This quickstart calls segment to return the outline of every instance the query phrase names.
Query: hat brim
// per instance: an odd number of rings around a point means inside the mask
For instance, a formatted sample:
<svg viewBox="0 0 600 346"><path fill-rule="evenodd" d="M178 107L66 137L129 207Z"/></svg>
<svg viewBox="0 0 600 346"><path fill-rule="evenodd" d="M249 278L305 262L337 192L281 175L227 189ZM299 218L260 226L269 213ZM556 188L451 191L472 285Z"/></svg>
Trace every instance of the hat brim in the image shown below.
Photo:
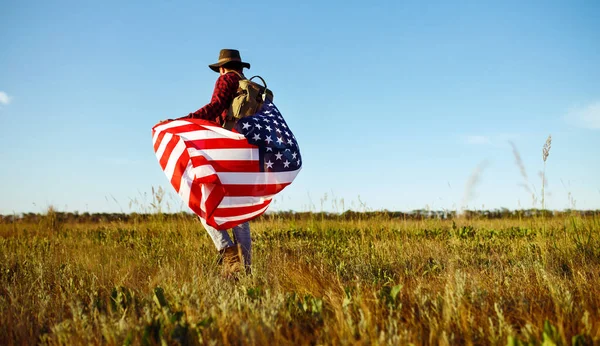
<svg viewBox="0 0 600 346"><path fill-rule="evenodd" d="M224 65L233 61L223 61L225 62L220 62L212 64L209 65L209 68L215 72L219 73L219 68ZM242 66L248 69L250 69L250 64L246 62L240 62Z"/></svg>

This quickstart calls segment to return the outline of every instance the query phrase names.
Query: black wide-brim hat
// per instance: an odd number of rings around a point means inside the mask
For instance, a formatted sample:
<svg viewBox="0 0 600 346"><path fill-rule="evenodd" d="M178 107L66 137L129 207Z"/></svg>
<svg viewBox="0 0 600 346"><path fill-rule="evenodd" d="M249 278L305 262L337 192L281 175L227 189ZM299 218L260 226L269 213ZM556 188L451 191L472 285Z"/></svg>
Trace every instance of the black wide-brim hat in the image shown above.
<svg viewBox="0 0 600 346"><path fill-rule="evenodd" d="M215 72L219 72L219 68L227 63L232 62L237 62L241 63L242 67L250 68L250 64L241 60L240 54L238 50L230 49L221 49L218 62L208 66Z"/></svg>

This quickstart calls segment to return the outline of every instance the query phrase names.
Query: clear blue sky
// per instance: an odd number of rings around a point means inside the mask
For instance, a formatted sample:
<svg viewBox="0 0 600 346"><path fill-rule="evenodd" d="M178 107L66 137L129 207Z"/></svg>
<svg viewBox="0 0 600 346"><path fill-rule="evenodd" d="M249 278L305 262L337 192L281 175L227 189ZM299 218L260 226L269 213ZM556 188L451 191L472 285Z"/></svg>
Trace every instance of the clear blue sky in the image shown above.
<svg viewBox="0 0 600 346"><path fill-rule="evenodd" d="M334 210L332 200L348 207L392 210L532 207L532 196L521 185L523 178L508 141L518 147L530 183L539 192L541 187L542 147L549 133L553 139L547 166L547 206L558 210L573 206L584 209L600 208L600 4L596 1L411 2L237 1L185 1L0 1L0 213L41 212L53 204L57 209L83 212L128 211L149 205L152 186L173 191L155 159L151 143L151 128L158 120L182 116L208 103L217 75L206 66L216 61L220 48L237 48L252 66L247 75L260 74L274 91L276 102L300 143L304 166L296 181L277 198L270 210ZM182 205L173 197L170 208L177 209Z"/></svg>

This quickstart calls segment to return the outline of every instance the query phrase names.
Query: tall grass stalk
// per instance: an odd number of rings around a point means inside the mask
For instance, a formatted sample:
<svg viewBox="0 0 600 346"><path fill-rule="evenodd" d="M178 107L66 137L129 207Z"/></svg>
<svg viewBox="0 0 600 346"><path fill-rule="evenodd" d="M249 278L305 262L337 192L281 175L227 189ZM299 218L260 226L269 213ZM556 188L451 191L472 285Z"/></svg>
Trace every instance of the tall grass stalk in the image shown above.
<svg viewBox="0 0 600 346"><path fill-rule="evenodd" d="M542 158L543 158L543 162L542 181L542 211L545 211L545 194L546 176L545 171L546 173L546 161L549 155L552 140L551 135L549 135L543 147Z"/></svg>

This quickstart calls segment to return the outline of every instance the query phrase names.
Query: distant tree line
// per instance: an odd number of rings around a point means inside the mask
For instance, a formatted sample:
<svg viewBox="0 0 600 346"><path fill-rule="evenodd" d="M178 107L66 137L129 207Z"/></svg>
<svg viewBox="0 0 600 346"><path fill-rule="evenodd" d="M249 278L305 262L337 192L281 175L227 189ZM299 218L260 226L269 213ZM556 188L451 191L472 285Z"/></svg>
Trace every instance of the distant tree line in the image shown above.
<svg viewBox="0 0 600 346"><path fill-rule="evenodd" d="M509 219L528 218L544 216L549 217L579 216L584 217L600 216L600 210L573 210L553 211L537 209L517 210L502 209L488 210L466 210L459 213L455 211L437 211L420 209L409 212L389 211L369 211L365 212L347 211L343 213L279 211L263 214L260 218L271 218L287 220L323 219L330 220L352 220L387 219L419 220L432 219L453 219L457 218L478 219ZM15 222L38 223L50 217L60 223L90 223L147 221L154 220L191 220L197 217L193 214L184 212L176 213L95 213L61 212L49 209L48 213L26 213L11 215L0 215L0 223L11 223Z"/></svg>

